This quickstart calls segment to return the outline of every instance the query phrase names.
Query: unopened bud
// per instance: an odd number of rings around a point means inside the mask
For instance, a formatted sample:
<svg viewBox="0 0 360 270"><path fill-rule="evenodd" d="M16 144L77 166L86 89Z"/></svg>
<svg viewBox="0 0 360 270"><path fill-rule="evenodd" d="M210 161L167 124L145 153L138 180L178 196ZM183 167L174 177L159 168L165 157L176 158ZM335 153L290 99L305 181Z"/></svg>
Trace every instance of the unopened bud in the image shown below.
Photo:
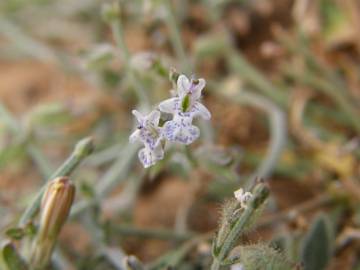
<svg viewBox="0 0 360 270"><path fill-rule="evenodd" d="M270 191L268 185L267 185L263 183L260 183L256 185L253 191L254 197L253 195L253 199L251 199L249 203L252 208L256 209L262 204L263 204L269 195Z"/></svg>
<svg viewBox="0 0 360 270"><path fill-rule="evenodd" d="M40 232L42 232L46 235L49 234L53 235L57 235L65 222L70 211L71 206L73 202L75 194L75 188L74 186L67 177L59 177L52 181L49 185L47 190L44 194L42 201L41 207L41 211Z"/></svg>
<svg viewBox="0 0 360 270"><path fill-rule="evenodd" d="M73 153L77 156L79 160L80 160L86 157L91 154L94 150L94 145L93 138L91 137L86 137L78 142L76 145Z"/></svg>
<svg viewBox="0 0 360 270"><path fill-rule="evenodd" d="M60 177L50 182L45 193L44 193L41 205L41 214L38 234L37 234L32 251L32 266L36 269L43 269L49 263L53 249L60 231L68 217L75 195L75 188L74 186L67 177Z"/></svg>

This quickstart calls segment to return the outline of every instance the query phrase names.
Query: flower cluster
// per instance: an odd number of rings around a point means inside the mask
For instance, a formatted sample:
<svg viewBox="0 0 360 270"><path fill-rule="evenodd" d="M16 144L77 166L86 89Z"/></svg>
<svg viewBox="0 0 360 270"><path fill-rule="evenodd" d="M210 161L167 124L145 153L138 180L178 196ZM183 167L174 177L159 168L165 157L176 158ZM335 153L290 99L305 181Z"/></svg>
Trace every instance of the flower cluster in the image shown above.
<svg viewBox="0 0 360 270"><path fill-rule="evenodd" d="M188 145L195 141L200 135L199 128L192 123L194 118L201 117L206 120L211 119L211 114L204 105L200 103L201 93L206 83L204 79L189 79L184 75L180 75L177 80L176 87L176 96L161 102L158 107L159 110L154 110L147 115L143 115L134 109L133 112L138 122L138 128L130 135L130 142L139 141L144 144L144 148L139 151L138 155L139 159L145 168L153 165L159 160L163 159L164 154L163 145L164 140ZM159 125L160 115L160 111L165 113L172 114L172 120L168 121L161 127Z"/></svg>
<svg viewBox="0 0 360 270"><path fill-rule="evenodd" d="M253 197L253 194L250 192L246 192L241 188L234 192L234 195L237 201L241 203L240 204L241 208L245 209L247 208L247 204L249 200Z"/></svg>

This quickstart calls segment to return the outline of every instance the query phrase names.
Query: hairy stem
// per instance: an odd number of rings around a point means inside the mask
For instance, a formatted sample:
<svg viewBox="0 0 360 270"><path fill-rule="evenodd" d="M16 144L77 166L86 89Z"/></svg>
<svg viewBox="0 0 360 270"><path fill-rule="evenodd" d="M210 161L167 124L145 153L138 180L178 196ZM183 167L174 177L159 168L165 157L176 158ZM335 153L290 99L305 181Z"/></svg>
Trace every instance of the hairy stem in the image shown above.
<svg viewBox="0 0 360 270"><path fill-rule="evenodd" d="M236 244L241 234L245 229L251 220L252 217L259 208L265 201L269 194L269 190L267 186L261 183L254 187L254 194L253 198L249 202L247 207L231 229L226 238L222 243L220 247L215 247L216 249L213 263L210 270L216 270L220 269L221 263L226 260L227 257Z"/></svg>

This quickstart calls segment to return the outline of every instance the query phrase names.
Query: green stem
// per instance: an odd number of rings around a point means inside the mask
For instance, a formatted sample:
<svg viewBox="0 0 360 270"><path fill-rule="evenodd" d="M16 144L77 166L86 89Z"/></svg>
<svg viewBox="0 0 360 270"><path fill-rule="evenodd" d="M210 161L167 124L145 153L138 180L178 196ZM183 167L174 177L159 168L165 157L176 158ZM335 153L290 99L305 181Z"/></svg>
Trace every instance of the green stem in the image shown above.
<svg viewBox="0 0 360 270"><path fill-rule="evenodd" d="M264 203L269 194L269 190L267 186L261 183L254 188L254 196L249 202L248 206L240 217L236 222L229 233L224 241L222 242L220 247L215 247L215 257L212 265L210 270L216 270L220 269L222 263L227 257L233 248L236 244L241 234L247 227L252 217L260 206Z"/></svg>
<svg viewBox="0 0 360 270"><path fill-rule="evenodd" d="M138 146L134 144L128 144L120 156L114 162L110 168L105 174L102 179L99 183L97 187L97 195L101 198L105 197L115 186L119 184L119 182L123 181L127 179L126 177L131 168L133 160L136 155L138 148Z"/></svg>
<svg viewBox="0 0 360 270"><path fill-rule="evenodd" d="M221 265L219 261L215 260L214 260L211 266L211 270L217 270L221 268Z"/></svg>
<svg viewBox="0 0 360 270"><path fill-rule="evenodd" d="M134 158L136 157L138 146L134 144L128 144L121 152L117 159L113 162L111 166L104 175L99 183L96 187L96 196L90 200L82 201L75 204L72 209L70 216L72 218L76 216L85 210L91 207L95 206L99 204L99 199L106 197L108 193L112 191L114 187L125 181L130 180L127 176L129 172L132 167ZM143 176L139 176L140 180Z"/></svg>
<svg viewBox="0 0 360 270"><path fill-rule="evenodd" d="M174 11L170 0L165 0L164 5L167 11L166 22L167 25L170 31L170 36L171 42L175 50L175 52L177 57L181 62L181 69L186 71L187 72L191 72L191 66L189 63L185 50L182 40L178 25L177 26L176 19L174 13Z"/></svg>
<svg viewBox="0 0 360 270"><path fill-rule="evenodd" d="M93 152L93 142L92 138L85 138L77 143L74 150L68 159L49 177L47 182L54 179L60 176L69 176L82 161ZM27 208L21 217L19 222L19 226L24 226L32 219L36 216L40 207L42 197L47 187L47 183L44 184L44 185Z"/></svg>
<svg viewBox="0 0 360 270"><path fill-rule="evenodd" d="M126 72L130 81L133 86L140 101L140 103L148 109L150 109L149 98L146 92L145 88L141 82L136 76L132 68L130 63L131 55L125 42L123 28L121 23L120 18L111 20L110 24L114 37L116 44L119 48L121 50L124 61Z"/></svg>

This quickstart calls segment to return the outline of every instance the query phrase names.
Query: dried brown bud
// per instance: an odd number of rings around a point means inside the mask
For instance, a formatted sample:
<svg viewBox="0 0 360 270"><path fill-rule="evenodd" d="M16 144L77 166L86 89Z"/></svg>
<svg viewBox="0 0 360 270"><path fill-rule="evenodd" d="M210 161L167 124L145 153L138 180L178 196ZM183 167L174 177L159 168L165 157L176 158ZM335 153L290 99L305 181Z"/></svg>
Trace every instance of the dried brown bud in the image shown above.
<svg viewBox="0 0 360 270"><path fill-rule="evenodd" d="M49 184L48 188L44 194L41 205L41 211L40 232L46 235L57 235L65 222L70 211L71 206L73 202L75 194L75 187L70 181L67 177L59 177L54 180Z"/></svg>
<svg viewBox="0 0 360 270"><path fill-rule="evenodd" d="M49 263L54 245L55 245L58 235L68 216L75 196L75 187L67 177L59 177L50 182L43 196L41 207L41 214L38 234L35 239L33 248L32 265L35 269L43 269Z"/></svg>

